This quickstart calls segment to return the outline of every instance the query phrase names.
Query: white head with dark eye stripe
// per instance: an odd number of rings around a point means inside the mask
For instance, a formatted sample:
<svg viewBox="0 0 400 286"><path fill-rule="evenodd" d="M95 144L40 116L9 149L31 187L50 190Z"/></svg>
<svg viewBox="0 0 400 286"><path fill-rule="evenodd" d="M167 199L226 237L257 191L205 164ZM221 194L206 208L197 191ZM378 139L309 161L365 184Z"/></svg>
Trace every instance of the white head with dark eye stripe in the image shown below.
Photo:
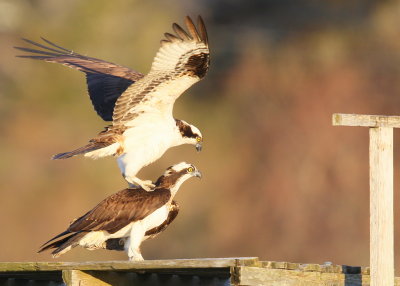
<svg viewBox="0 0 400 286"><path fill-rule="evenodd" d="M203 138L201 133L199 129L195 126L190 124L183 120L174 119L176 120L176 125L180 134L180 138L181 144L188 144L195 145L197 151L201 151L202 149Z"/></svg>
<svg viewBox="0 0 400 286"><path fill-rule="evenodd" d="M202 176L201 172L193 165L185 162L182 162L169 167L162 176L158 178L157 182L155 184L157 188L166 188L170 189L172 193L176 192L179 188L183 182L192 177L196 177L201 178Z"/></svg>

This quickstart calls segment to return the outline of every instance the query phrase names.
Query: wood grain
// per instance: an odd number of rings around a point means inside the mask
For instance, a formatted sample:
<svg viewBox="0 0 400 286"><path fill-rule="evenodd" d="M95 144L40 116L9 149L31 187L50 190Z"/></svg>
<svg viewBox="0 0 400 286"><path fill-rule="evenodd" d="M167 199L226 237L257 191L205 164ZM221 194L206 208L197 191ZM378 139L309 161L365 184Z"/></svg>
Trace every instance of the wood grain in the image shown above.
<svg viewBox="0 0 400 286"><path fill-rule="evenodd" d="M371 286L386 285L394 285L394 244L393 240L394 236L393 213L393 128L382 127L370 128L370 218L370 256Z"/></svg>
<svg viewBox="0 0 400 286"><path fill-rule="evenodd" d="M121 271L123 270L148 269L166 269L189 268L223 268L241 265L245 265L250 266L259 264L258 258L250 257L248 258L220 258L198 259L187 259L165 260L147 260L138 262L122 261L112 261L90 262L77 263L71 262L6 262L0 263L0 272L21 271L41 271L64 270L113 270L117 269Z"/></svg>
<svg viewBox="0 0 400 286"><path fill-rule="evenodd" d="M385 127L400 128L400 116L371 115L351 114L345 114L335 113L332 117L332 124L335 126L353 126L376 127Z"/></svg>

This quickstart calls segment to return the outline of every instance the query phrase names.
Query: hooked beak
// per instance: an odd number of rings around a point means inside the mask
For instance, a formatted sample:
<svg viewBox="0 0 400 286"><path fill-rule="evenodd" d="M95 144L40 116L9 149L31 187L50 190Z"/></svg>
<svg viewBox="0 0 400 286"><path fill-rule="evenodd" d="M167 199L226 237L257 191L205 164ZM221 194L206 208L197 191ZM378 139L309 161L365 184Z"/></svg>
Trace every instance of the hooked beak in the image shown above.
<svg viewBox="0 0 400 286"><path fill-rule="evenodd" d="M193 174L194 176L200 178L201 180L202 176L202 173L200 171L196 170Z"/></svg>
<svg viewBox="0 0 400 286"><path fill-rule="evenodd" d="M202 144L201 143L197 143L195 146L195 147L198 152L202 151Z"/></svg>

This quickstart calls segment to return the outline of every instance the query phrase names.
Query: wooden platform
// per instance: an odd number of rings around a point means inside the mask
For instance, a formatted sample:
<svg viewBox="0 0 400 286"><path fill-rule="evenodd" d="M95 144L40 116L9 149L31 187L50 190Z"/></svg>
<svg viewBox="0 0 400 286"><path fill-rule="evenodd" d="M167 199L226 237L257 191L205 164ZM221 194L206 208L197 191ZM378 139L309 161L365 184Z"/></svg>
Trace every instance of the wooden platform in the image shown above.
<svg viewBox="0 0 400 286"><path fill-rule="evenodd" d="M287 286L298 285L310 286L331 285L337 286L341 285L350 286L369 285L369 269L367 268L326 264L322 265L314 264L304 264L283 262L261 261L257 258L219 258L217 259L150 260L141 262L117 261L76 263L70 262L24 262L0 263L0 285L14 286L19 285L50 285L54 286L63 285L97 286L112 285L141 285L145 286L168 285L226 286L231 285L283 285ZM396 285L400 285L400 278L396 278Z"/></svg>

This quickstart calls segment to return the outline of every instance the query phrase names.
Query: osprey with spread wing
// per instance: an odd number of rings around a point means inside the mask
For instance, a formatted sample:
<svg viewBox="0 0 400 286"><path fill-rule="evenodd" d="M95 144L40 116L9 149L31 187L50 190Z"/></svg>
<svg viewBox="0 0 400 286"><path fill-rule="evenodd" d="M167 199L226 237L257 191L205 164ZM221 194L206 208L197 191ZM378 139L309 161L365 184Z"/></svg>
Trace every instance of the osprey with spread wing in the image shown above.
<svg viewBox="0 0 400 286"><path fill-rule="evenodd" d="M37 59L62 64L79 70L85 73L90 98L97 113L105 121L112 121L112 125L108 126L86 145L72 151L55 155L52 159L64 159L83 154L87 157L96 159L108 156L117 156L118 164L125 179L132 184L139 184L147 189L152 184L148 181L143 181L136 177L137 171L160 158L169 148L184 144L190 144L195 145L197 150L201 150L203 138L198 128L182 120L173 118L173 107L176 100L186 89L203 78L208 70L210 60L207 33L203 20L199 15L197 29L190 17L184 18L188 33L176 23L172 25L175 34L165 33L165 39L161 41L161 46L154 59L149 73L145 75L122 66L94 58L84 56L59 46L42 38L48 45L41 44L25 39L25 41L43 50L20 47L15 48L32 54L18 57Z"/></svg>

